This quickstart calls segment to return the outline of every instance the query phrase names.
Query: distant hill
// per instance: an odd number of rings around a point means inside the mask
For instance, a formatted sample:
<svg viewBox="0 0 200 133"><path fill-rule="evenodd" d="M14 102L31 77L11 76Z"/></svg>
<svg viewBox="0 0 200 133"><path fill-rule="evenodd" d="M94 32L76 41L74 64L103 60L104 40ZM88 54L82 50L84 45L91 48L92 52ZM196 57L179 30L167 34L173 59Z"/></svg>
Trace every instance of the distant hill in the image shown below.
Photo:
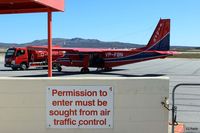
<svg viewBox="0 0 200 133"><path fill-rule="evenodd" d="M100 41L96 39L90 39L74 38L70 39L58 38L54 38L53 40L53 44L55 45L59 45L63 47L74 47L91 48L135 48L142 47L142 45L136 44L127 43L119 42L106 42ZM8 48L14 46L22 47L25 46L33 45L38 46L43 45L47 45L47 40L45 39L41 40L36 40L32 42L22 44L12 43L0 43L0 48Z"/></svg>
<svg viewBox="0 0 200 133"><path fill-rule="evenodd" d="M59 45L63 47L74 47L91 48L136 48L144 46L144 45L128 43L118 42L106 42L95 39L90 39L74 38L70 39L58 38L54 38L53 40L53 44L55 45ZM15 46L21 47L31 45L47 45L47 40L45 39L43 40L36 40L32 42L22 44L12 43L0 43L0 48L7 48ZM200 47L195 47L177 46L172 46L171 49L176 50L183 50L194 49L200 49Z"/></svg>
<svg viewBox="0 0 200 133"><path fill-rule="evenodd" d="M18 45L19 44L13 43L1 43L0 41L0 48L6 48Z"/></svg>
<svg viewBox="0 0 200 133"><path fill-rule="evenodd" d="M106 42L100 41L96 39L90 39L74 38L70 39L58 38L54 38L53 40L53 44L55 45L59 45L63 47L74 47L91 48L135 48L133 47L137 48L142 46L141 45L128 43L116 42ZM47 41L46 39L44 40L36 40L32 42L23 44L19 44L22 46L31 45L47 45Z"/></svg>

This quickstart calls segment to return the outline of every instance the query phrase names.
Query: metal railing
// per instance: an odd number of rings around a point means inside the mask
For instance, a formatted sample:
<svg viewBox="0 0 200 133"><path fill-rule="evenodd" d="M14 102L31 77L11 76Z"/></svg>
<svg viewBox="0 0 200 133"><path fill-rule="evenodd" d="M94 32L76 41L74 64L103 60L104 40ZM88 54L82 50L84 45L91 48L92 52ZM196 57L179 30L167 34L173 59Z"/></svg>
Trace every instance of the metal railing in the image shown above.
<svg viewBox="0 0 200 133"><path fill-rule="evenodd" d="M200 86L200 83L180 83L182 84L178 84L173 88L172 95L172 110L171 108L172 112L172 133L174 133L174 126L177 124L176 119L175 112L176 114L177 108L175 105L175 92L178 87L183 86Z"/></svg>

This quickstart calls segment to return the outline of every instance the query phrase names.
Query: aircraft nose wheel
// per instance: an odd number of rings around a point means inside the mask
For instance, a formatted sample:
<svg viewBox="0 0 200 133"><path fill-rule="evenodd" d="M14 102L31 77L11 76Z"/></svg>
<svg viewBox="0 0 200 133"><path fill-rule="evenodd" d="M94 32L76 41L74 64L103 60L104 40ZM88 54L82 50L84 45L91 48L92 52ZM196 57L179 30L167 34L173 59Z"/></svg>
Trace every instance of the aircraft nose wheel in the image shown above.
<svg viewBox="0 0 200 133"><path fill-rule="evenodd" d="M81 73L89 73L89 69L87 68L82 68L81 71Z"/></svg>
<svg viewBox="0 0 200 133"><path fill-rule="evenodd" d="M60 72L62 71L62 67L61 66L57 66L57 71Z"/></svg>

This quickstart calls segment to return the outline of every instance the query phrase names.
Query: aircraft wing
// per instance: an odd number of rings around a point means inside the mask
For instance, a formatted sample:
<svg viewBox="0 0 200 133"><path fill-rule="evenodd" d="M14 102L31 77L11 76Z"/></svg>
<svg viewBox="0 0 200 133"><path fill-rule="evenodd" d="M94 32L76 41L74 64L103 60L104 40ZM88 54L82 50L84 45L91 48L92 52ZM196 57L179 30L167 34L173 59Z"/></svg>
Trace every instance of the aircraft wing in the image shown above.
<svg viewBox="0 0 200 133"><path fill-rule="evenodd" d="M90 53L94 53L109 52L114 52L125 51L129 51L126 49L112 49L106 48L108 49L98 48L65 48L59 47L56 47L52 48L52 50L57 51L62 51L71 52L75 52Z"/></svg>
<svg viewBox="0 0 200 133"><path fill-rule="evenodd" d="M104 49L90 48L52 48L52 50L59 51L73 52L104 52Z"/></svg>
<svg viewBox="0 0 200 133"><path fill-rule="evenodd" d="M53 46L52 49L54 51L59 51L74 52L103 52L107 49L103 49L91 48L66 48L62 47L55 45L57 46ZM46 51L48 50L48 46L27 46L28 49L31 50Z"/></svg>
<svg viewBox="0 0 200 133"><path fill-rule="evenodd" d="M45 51L49 50L48 49L48 46L27 46L27 49L32 50ZM51 48L55 49L53 48L57 49L55 48L62 48L60 46L56 45Z"/></svg>
<svg viewBox="0 0 200 133"><path fill-rule="evenodd" d="M53 46L52 49L54 51L59 51L74 52L89 53L94 53L109 52L117 52L130 51L131 49L112 49L106 48L108 49L98 48L65 48L58 46ZM138 50L139 49L133 49L131 50L135 52L140 52L142 51L151 53L155 53L164 54L171 55L180 54L179 52L175 51L164 51L152 50L148 50L146 51L142 49ZM48 49L48 47L46 46L28 46L27 48L30 50L36 50L47 51Z"/></svg>
<svg viewBox="0 0 200 133"><path fill-rule="evenodd" d="M93 53L108 52L118 52L129 51L132 49L117 49L105 48L107 49L103 48L67 48L56 45L52 47L52 50L55 51L59 51L74 52L78 52L89 53ZM26 47L30 50L35 50L46 51L48 50L48 46L28 46ZM138 52L141 51L140 49Z"/></svg>

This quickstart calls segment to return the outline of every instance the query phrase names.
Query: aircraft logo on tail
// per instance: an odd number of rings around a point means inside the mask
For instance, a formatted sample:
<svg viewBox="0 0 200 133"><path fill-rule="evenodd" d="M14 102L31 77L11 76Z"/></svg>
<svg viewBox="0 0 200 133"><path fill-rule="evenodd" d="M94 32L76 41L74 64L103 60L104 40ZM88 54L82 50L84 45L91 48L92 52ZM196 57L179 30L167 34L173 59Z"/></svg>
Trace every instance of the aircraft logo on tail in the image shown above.
<svg viewBox="0 0 200 133"><path fill-rule="evenodd" d="M170 49L170 19L160 19L160 20L151 38L146 47L146 49L151 50L155 50L166 51Z"/></svg>

